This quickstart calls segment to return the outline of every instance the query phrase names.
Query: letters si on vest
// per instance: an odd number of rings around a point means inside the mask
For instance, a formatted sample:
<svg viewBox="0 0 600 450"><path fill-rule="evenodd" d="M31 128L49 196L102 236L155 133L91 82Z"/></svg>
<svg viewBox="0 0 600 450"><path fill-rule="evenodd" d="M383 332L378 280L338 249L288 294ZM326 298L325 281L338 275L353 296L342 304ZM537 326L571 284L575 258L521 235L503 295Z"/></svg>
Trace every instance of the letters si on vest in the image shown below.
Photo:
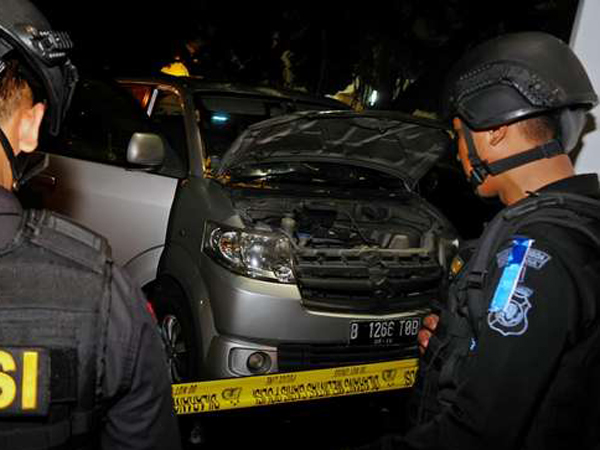
<svg viewBox="0 0 600 450"><path fill-rule="evenodd" d="M101 395L100 383L110 298L110 265L106 240L64 218L45 211L27 211L11 244L1 250L0 257L0 448L38 448L42 442L49 447L60 445L70 438L72 434L84 434L90 432Z"/></svg>

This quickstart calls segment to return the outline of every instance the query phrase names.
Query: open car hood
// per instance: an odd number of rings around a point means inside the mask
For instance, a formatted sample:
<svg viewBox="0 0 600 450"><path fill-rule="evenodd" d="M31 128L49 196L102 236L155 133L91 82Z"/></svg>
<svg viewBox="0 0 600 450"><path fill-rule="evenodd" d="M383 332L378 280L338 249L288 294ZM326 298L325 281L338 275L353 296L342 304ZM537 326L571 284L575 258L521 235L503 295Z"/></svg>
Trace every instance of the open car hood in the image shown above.
<svg viewBox="0 0 600 450"><path fill-rule="evenodd" d="M336 162L372 168L400 177L411 187L429 170L448 149L451 140L448 127L439 122L396 112L376 111L358 113L351 111L308 111L278 117L251 125L240 135L224 155L217 175L225 175L232 170L251 164L282 162Z"/></svg>

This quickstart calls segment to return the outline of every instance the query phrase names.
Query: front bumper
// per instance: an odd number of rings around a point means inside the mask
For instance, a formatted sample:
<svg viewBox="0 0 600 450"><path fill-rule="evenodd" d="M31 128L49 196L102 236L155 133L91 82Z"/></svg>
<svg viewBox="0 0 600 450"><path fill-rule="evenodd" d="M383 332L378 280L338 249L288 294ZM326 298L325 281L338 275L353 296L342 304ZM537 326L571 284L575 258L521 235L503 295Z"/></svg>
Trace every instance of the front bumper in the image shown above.
<svg viewBox="0 0 600 450"><path fill-rule="evenodd" d="M207 259L203 263L203 273L206 277L211 307L216 331L216 335L209 337L210 345L204 359L207 363L205 369L207 377L220 378L254 375L247 367L247 359L252 353L261 352L270 357L270 365L267 373L313 369L415 357L417 353L416 338L413 345L393 346L348 346L351 321L395 319L413 316L423 316L429 311L424 308L417 309L411 308L399 310L391 314L379 315L322 311L312 310L305 304L296 285L287 285L246 278L232 273Z"/></svg>
<svg viewBox="0 0 600 450"><path fill-rule="evenodd" d="M408 359L418 357L418 348L416 344L408 346L349 346L345 343L316 344L312 343L284 343L274 346L220 336L215 336L211 343L207 360L211 363L204 369L207 379L216 379L257 375L248 369L247 359L253 354L260 352L268 355L270 361L269 368L264 373L290 372L356 365L377 362Z"/></svg>

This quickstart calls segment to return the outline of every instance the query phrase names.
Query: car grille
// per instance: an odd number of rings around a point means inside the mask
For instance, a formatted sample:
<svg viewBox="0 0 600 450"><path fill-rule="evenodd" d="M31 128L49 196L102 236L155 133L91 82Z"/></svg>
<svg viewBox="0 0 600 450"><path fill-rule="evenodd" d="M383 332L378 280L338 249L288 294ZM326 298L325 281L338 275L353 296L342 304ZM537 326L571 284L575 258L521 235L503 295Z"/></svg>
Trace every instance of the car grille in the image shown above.
<svg viewBox="0 0 600 450"><path fill-rule="evenodd" d="M343 344L283 344L278 346L278 367L280 372L319 369L335 367L411 358L419 356L416 344L409 347L403 346L350 346Z"/></svg>
<svg viewBox="0 0 600 450"><path fill-rule="evenodd" d="M326 258L313 255L308 256L297 254L295 260L295 272L304 305L310 308L338 312L382 314L407 310L426 306L438 295L438 289L443 273L442 267L430 257L399 258L398 257L380 258L367 263L363 259L339 258L332 257Z"/></svg>

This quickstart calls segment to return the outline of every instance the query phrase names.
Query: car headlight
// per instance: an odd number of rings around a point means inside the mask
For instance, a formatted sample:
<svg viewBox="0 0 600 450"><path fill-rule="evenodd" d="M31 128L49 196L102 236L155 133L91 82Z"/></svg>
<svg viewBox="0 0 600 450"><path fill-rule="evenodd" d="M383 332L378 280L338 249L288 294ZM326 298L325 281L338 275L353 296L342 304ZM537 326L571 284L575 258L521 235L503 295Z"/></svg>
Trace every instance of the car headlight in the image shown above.
<svg viewBox="0 0 600 450"><path fill-rule="evenodd" d="M291 246L288 238L282 235L257 231L247 231L208 222L204 242L204 251L214 260L228 269L244 276L283 283L295 283L292 267L292 261Z"/></svg>

